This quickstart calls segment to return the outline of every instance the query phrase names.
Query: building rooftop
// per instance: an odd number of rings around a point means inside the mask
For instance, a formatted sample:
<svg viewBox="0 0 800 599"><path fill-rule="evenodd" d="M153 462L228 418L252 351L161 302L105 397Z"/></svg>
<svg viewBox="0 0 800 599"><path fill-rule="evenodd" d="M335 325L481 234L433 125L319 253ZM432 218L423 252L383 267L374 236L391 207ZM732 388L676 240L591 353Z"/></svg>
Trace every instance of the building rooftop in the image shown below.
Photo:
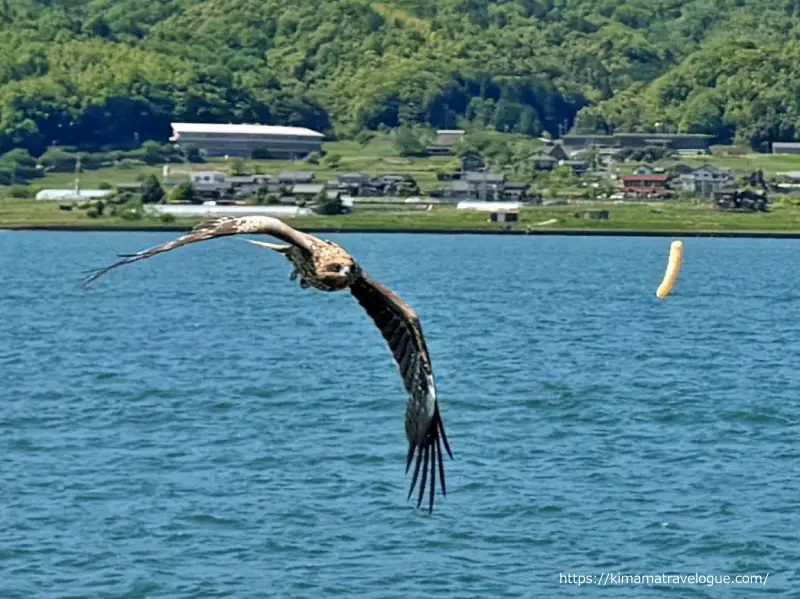
<svg viewBox="0 0 800 599"><path fill-rule="evenodd" d="M322 184L310 183L312 184L296 184L292 186L292 193L316 194L322 192L325 186Z"/></svg>
<svg viewBox="0 0 800 599"><path fill-rule="evenodd" d="M440 147L452 147L465 137L466 132L463 130L437 130L437 136L435 146Z"/></svg>
<svg viewBox="0 0 800 599"><path fill-rule="evenodd" d="M187 123L178 122L171 123L174 133L178 135L185 133L208 133L250 135L290 135L323 138L323 134L307 128L269 125L251 124L223 124L201 123Z"/></svg>
<svg viewBox="0 0 800 599"><path fill-rule="evenodd" d="M315 180L315 176L313 172L300 171L296 172L290 171L285 171L280 173L278 177L279 181L284 182L311 182Z"/></svg>
<svg viewBox="0 0 800 599"><path fill-rule="evenodd" d="M268 175L236 175L228 177L229 181L233 184L247 184L252 183L257 184L270 182L274 180L274 178Z"/></svg>
<svg viewBox="0 0 800 599"><path fill-rule="evenodd" d="M487 172L470 172L466 173L465 180L473 182L505 182L505 175L501 173Z"/></svg>
<svg viewBox="0 0 800 599"><path fill-rule="evenodd" d="M622 177L624 181L653 182L665 182L669 180L670 176L669 174L642 174L640 175L626 175Z"/></svg>

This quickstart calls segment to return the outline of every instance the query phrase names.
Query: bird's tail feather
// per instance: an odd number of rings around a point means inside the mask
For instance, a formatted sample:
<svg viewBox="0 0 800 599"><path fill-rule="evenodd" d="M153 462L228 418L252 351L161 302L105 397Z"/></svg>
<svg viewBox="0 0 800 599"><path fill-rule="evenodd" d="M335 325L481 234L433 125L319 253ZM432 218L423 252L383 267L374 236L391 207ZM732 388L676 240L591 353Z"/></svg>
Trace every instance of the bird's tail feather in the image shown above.
<svg viewBox="0 0 800 599"><path fill-rule="evenodd" d="M409 442L406 467L406 474L409 469L416 450L416 463L407 499L410 499L416 485L420 471L423 471L419 489L417 507L420 507L424 496L428 474L430 469L429 508L428 513L432 512L436 488L436 475L438 471L442 494L446 497L446 486L441 443L443 443L449 457L454 460L445 432L438 405L436 405L433 417L430 421L428 428L421 443Z"/></svg>

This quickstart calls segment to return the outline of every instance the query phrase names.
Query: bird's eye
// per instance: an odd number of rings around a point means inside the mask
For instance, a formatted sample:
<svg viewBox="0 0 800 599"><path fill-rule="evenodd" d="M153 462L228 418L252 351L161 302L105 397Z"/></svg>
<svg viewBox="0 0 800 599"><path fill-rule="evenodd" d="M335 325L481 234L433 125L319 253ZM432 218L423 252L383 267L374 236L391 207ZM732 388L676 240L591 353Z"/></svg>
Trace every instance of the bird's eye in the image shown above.
<svg viewBox="0 0 800 599"><path fill-rule="evenodd" d="M340 266L342 265L335 264L331 265L327 265L327 270L330 272L340 272L342 267Z"/></svg>

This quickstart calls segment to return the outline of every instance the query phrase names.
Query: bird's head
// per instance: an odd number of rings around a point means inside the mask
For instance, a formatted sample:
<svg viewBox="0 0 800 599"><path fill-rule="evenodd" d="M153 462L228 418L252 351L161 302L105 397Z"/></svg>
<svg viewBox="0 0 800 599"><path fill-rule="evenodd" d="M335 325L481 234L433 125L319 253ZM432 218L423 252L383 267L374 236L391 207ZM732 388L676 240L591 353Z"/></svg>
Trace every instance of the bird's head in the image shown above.
<svg viewBox="0 0 800 599"><path fill-rule="evenodd" d="M361 275L361 268L352 256L337 245L329 242L328 246L316 256L315 268L318 279L332 289L338 290L346 288L353 284Z"/></svg>

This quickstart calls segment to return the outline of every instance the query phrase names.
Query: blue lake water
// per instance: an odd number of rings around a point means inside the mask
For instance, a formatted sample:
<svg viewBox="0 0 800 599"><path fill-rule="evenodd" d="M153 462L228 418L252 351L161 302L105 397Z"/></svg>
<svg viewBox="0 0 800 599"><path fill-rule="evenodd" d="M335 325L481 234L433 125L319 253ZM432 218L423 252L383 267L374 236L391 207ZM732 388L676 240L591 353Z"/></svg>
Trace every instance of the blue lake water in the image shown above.
<svg viewBox="0 0 800 599"><path fill-rule="evenodd" d="M288 281L290 266L282 257L231 238L193 245L115 270L83 292L76 285L84 271L174 237L174 233L0 233L0 599L354 597L373 599L416 598L589 597L599 591L562 582L560 575L768 575L766 584L636 586L606 578L606 597L686 597L793 596L800 586L800 299L797 241L686 239L683 269L672 295L660 303L654 296L666 265L670 239L392 235L331 235L358 258L370 275L394 288L420 314L438 383L443 419L456 460L445 459L449 495L438 496L432 516L406 499L404 389L381 335L349 294L307 291Z"/></svg>

